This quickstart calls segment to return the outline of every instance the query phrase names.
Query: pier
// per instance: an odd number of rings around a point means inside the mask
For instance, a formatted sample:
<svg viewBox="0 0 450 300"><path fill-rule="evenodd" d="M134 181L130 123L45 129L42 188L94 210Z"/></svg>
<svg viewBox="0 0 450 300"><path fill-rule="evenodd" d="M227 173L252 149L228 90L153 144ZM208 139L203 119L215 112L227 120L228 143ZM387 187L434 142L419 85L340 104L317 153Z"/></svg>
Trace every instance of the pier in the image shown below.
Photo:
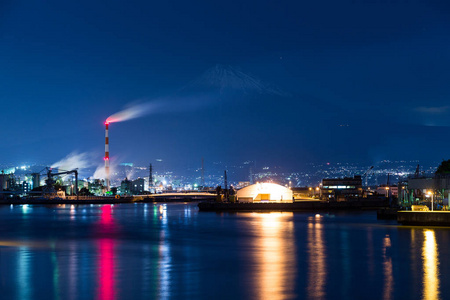
<svg viewBox="0 0 450 300"><path fill-rule="evenodd" d="M450 211L397 211L397 220L400 224L405 225L432 226L450 226Z"/></svg>

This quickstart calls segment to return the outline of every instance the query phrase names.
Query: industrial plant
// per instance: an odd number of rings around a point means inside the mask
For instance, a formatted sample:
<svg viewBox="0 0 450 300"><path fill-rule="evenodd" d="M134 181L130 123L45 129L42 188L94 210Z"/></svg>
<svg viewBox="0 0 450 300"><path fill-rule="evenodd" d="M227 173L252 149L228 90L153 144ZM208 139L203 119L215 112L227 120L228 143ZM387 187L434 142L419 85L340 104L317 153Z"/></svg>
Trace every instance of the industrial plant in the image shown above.
<svg viewBox="0 0 450 300"><path fill-rule="evenodd" d="M413 162L396 162L384 161L374 166L367 167L338 163L327 163L323 165L314 165L304 172L282 172L280 168L263 165L257 167L253 161L247 161L237 166L223 166L216 170L210 170L205 177L205 163L204 158L199 159L199 168L192 171L190 176L178 175L171 171L162 171L150 163L146 166L136 166L132 163L121 163L111 168L109 125L139 116L137 110L124 110L107 118L105 122L104 166L103 172L80 170L75 166L68 170L57 167L24 165L26 166L4 168L0 175L0 194L3 201L43 199L52 200L94 200L145 197L151 195L172 194L176 200L178 194L194 193L195 197L216 194L215 200L220 202L253 203L267 203L276 202L289 203L309 201L334 202L381 202L388 206L400 206L425 205L431 209L440 209L448 206L450 187L448 174L439 170L420 167L418 164L412 172ZM104 176L84 176L88 173L102 174ZM163 160L156 159L157 164ZM228 184L228 175L231 179ZM220 168L226 169L224 173Z"/></svg>

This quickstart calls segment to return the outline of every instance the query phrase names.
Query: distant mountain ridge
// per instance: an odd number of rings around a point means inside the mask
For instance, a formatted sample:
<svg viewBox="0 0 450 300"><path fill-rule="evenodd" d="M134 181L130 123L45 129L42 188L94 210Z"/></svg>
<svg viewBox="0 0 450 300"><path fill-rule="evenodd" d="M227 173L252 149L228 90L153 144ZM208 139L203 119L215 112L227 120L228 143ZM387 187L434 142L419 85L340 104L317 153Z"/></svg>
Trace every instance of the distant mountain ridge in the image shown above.
<svg viewBox="0 0 450 300"><path fill-rule="evenodd" d="M218 64L207 70L199 77L183 88L183 90L217 89L222 93L228 91L241 92L245 94L257 93L258 94L267 94L285 97L290 95L289 94L274 86L268 85L257 78L242 71L239 67L227 66Z"/></svg>

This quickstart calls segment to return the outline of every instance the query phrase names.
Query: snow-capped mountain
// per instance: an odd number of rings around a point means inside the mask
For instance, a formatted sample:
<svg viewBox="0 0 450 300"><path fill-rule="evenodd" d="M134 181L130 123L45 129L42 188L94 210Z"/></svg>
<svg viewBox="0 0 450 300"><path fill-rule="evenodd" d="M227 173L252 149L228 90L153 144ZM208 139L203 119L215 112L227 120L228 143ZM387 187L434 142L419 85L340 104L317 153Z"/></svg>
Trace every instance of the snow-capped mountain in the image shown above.
<svg viewBox="0 0 450 300"><path fill-rule="evenodd" d="M241 92L245 94L249 94L253 93L260 94L267 94L281 96L288 96L289 94L276 87L268 85L257 78L244 72L239 67L226 66L218 64L217 65L207 70L199 77L182 89L185 90L203 90L218 89L221 93L228 92Z"/></svg>

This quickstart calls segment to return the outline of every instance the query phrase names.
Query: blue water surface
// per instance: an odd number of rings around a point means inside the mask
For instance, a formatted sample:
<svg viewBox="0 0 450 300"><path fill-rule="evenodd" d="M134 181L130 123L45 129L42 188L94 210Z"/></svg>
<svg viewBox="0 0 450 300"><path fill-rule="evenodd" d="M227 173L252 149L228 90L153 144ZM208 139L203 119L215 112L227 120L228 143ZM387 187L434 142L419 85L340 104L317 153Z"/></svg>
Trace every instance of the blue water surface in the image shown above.
<svg viewBox="0 0 450 300"><path fill-rule="evenodd" d="M103 300L126 299L443 299L450 298L446 283L450 282L450 265L449 256L450 228L401 227L394 221L377 221L375 211L343 213L227 213L199 212L196 203L150 204L141 203L112 205L22 205L0 206L0 299L99 299Z"/></svg>

